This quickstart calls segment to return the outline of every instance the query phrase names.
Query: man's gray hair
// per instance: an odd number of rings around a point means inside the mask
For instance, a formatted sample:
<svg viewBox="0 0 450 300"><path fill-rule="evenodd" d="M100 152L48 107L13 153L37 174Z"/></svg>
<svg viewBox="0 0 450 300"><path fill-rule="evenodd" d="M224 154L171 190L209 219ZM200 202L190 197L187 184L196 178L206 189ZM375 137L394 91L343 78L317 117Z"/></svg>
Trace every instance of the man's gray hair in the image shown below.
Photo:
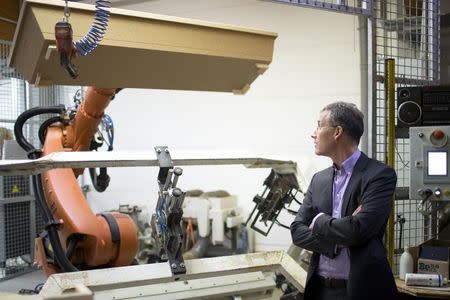
<svg viewBox="0 0 450 300"><path fill-rule="evenodd" d="M351 103L343 102L339 101L327 105L323 108L321 112L325 111L329 111L328 126L341 126L346 134L357 144L359 144L360 139L363 134L364 130L364 114L359 110L355 104Z"/></svg>

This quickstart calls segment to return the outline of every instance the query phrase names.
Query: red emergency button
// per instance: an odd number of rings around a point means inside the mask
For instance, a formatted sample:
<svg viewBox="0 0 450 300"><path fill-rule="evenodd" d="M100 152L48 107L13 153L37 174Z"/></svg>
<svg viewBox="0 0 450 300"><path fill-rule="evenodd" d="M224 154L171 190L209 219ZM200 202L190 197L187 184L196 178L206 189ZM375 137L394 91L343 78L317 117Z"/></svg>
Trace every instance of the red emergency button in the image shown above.
<svg viewBox="0 0 450 300"><path fill-rule="evenodd" d="M435 128L430 134L429 138L432 145L436 147L442 147L446 145L447 144L448 136L446 132L445 132L441 129Z"/></svg>
<svg viewBox="0 0 450 300"><path fill-rule="evenodd" d="M439 130L434 130L432 133L433 138L437 140L439 140L443 139L445 135L443 131Z"/></svg>

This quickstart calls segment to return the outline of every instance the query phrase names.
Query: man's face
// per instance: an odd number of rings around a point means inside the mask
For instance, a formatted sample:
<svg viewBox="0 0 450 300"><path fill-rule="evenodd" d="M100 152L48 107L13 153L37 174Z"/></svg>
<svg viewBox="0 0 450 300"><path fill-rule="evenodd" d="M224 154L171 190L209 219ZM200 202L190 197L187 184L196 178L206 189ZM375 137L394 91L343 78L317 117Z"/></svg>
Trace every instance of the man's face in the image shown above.
<svg viewBox="0 0 450 300"><path fill-rule="evenodd" d="M318 122L316 128L311 136L314 140L315 154L317 155L330 156L335 149L335 140L334 138L336 127L329 125L328 119L329 115L329 111L324 111L320 113Z"/></svg>

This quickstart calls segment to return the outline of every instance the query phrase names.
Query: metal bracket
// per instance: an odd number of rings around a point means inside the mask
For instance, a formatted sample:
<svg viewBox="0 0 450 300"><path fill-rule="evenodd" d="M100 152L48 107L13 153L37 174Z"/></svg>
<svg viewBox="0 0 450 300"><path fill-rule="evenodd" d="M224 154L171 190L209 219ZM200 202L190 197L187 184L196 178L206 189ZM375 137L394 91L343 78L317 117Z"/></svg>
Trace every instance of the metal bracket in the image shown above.
<svg viewBox="0 0 450 300"><path fill-rule="evenodd" d="M173 169L173 163L167 146L157 146L155 149L160 168L157 179L159 187L158 199L155 212L152 216L151 223L153 235L159 250L159 255L164 259L168 259L173 274L185 274L186 270L182 254L183 244L183 232L181 226L181 221L183 213L182 206L185 194L182 190L176 187L178 178L182 173L182 169L177 167Z"/></svg>
<svg viewBox="0 0 450 300"><path fill-rule="evenodd" d="M160 185L160 189L163 186L167 178L168 173L171 168L173 168L173 163L167 146L158 146L154 148L155 150L160 169L158 175L158 184Z"/></svg>
<svg viewBox="0 0 450 300"><path fill-rule="evenodd" d="M294 173L282 174L272 169L271 172L264 182L265 189L261 195L256 195L252 201L256 203L246 222L246 226L252 219L251 228L265 236L267 236L275 222L276 223L280 224L277 219L282 209L291 203L295 198L295 196L300 189L297 179ZM257 225L258 221L262 222L264 228L260 229Z"/></svg>

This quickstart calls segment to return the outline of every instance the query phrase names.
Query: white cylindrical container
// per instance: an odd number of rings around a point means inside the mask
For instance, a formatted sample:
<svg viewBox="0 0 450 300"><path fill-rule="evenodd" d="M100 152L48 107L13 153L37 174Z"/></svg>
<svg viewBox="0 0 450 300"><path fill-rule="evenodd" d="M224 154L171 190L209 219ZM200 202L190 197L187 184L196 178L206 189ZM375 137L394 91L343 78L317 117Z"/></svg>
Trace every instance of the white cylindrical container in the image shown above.
<svg viewBox="0 0 450 300"><path fill-rule="evenodd" d="M414 269L414 263L413 258L409 250L409 247L405 247L403 252L400 258L399 267L399 277L401 280L405 280L405 274L408 273L413 273Z"/></svg>
<svg viewBox="0 0 450 300"><path fill-rule="evenodd" d="M408 286L425 286L440 287L447 283L447 279L442 277L442 275L438 274L424 274L406 273L405 278L405 284Z"/></svg>

